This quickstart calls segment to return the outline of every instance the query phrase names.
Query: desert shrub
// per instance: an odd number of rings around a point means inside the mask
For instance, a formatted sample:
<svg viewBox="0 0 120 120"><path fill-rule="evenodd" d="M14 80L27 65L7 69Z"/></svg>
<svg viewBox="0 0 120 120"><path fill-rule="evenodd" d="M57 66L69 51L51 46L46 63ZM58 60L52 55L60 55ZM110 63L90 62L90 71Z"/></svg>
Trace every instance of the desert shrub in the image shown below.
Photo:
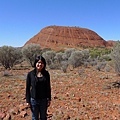
<svg viewBox="0 0 120 120"><path fill-rule="evenodd" d="M47 52L45 51L50 51L52 49L50 48L43 48L41 52L42 53Z"/></svg>
<svg viewBox="0 0 120 120"><path fill-rule="evenodd" d="M95 49L92 49L90 52L90 56L93 58L98 58L96 57L100 56L101 52Z"/></svg>
<svg viewBox="0 0 120 120"><path fill-rule="evenodd" d="M89 64L92 66L96 66L97 64L97 60L92 60L88 62L90 63Z"/></svg>
<svg viewBox="0 0 120 120"><path fill-rule="evenodd" d="M94 48L90 50L90 56L93 58L102 57L100 56L106 55L111 53L111 49L103 48Z"/></svg>
<svg viewBox="0 0 120 120"><path fill-rule="evenodd" d="M109 65L106 65L105 70L106 72L110 72L111 68Z"/></svg>
<svg viewBox="0 0 120 120"><path fill-rule="evenodd" d="M47 51L42 54L43 56L46 60L48 66L52 64L53 62L54 64L54 58L56 54L56 52L51 50L49 51Z"/></svg>
<svg viewBox="0 0 120 120"><path fill-rule="evenodd" d="M83 50L76 50L72 51L70 57L68 59L68 63L74 67L74 68L79 66L85 63L86 62L87 62L88 57L89 59L89 50L85 49Z"/></svg>
<svg viewBox="0 0 120 120"><path fill-rule="evenodd" d="M9 69L7 68L11 69L15 64L20 63L21 58L22 60L21 48L17 48L10 46L2 46L0 49L0 61L2 65L2 67L3 65L5 69Z"/></svg>
<svg viewBox="0 0 120 120"><path fill-rule="evenodd" d="M109 54L105 55L104 55L100 57L100 60L111 61L111 55Z"/></svg>
<svg viewBox="0 0 120 120"><path fill-rule="evenodd" d="M100 71L100 70L105 68L106 64L106 62L99 62L96 67L96 69Z"/></svg>
<svg viewBox="0 0 120 120"><path fill-rule="evenodd" d="M65 74L67 72L68 62L66 61L62 61L61 64L61 69Z"/></svg>
<svg viewBox="0 0 120 120"><path fill-rule="evenodd" d="M53 63L49 65L49 68L52 69L60 69L60 64L57 63Z"/></svg>
<svg viewBox="0 0 120 120"><path fill-rule="evenodd" d="M90 56L89 55L88 59L87 59L83 62L87 62L89 64L87 65L93 66L97 65L98 58L97 60L97 58L93 58Z"/></svg>
<svg viewBox="0 0 120 120"><path fill-rule="evenodd" d="M89 62L86 61L83 63L85 65L83 66L87 68L89 66Z"/></svg>
<svg viewBox="0 0 120 120"><path fill-rule="evenodd" d="M59 65L60 63L63 59L63 57L62 59L63 53L61 52L59 52L55 54L57 55L53 58L58 62Z"/></svg>
<svg viewBox="0 0 120 120"><path fill-rule="evenodd" d="M68 59L67 55L64 53L62 55L62 59L63 61L67 61Z"/></svg>
<svg viewBox="0 0 120 120"><path fill-rule="evenodd" d="M70 54L75 51L75 48L68 48L70 49L66 49L64 52L67 58L68 58L72 55Z"/></svg>
<svg viewBox="0 0 120 120"><path fill-rule="evenodd" d="M62 61L67 61L68 62L69 57L70 57L72 52L75 51L72 47L71 49L68 49L63 52L57 53L56 52L55 60L56 58L61 65Z"/></svg>
<svg viewBox="0 0 120 120"><path fill-rule="evenodd" d="M25 45L22 49L22 53L24 57L27 61L32 67L34 66L34 62L35 58L37 55L41 55L41 51L40 46L41 45L32 43L30 44Z"/></svg>
<svg viewBox="0 0 120 120"><path fill-rule="evenodd" d="M90 53L89 49L86 49L82 50L82 51L84 58L84 60L86 60L90 57Z"/></svg>
<svg viewBox="0 0 120 120"><path fill-rule="evenodd" d="M73 66L73 68L80 66L83 62L84 55L82 51L77 50L73 52L72 52L70 57L68 59L68 63Z"/></svg>
<svg viewBox="0 0 120 120"><path fill-rule="evenodd" d="M117 42L116 43L113 47L113 49L111 53L111 57L113 61L116 73L119 75L120 75L120 42L119 41Z"/></svg>

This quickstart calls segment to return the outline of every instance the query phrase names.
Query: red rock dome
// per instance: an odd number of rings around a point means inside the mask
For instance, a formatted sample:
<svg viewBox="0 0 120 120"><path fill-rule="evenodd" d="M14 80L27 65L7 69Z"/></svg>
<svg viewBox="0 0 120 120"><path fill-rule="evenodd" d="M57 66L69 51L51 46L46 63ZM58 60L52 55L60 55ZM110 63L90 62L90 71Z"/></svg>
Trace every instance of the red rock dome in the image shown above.
<svg viewBox="0 0 120 120"><path fill-rule="evenodd" d="M72 47L85 47L83 46L90 47L106 47L107 42L95 32L89 29L77 27L73 27L59 26L48 26L44 28L37 34L25 43L26 44L33 43L40 44L41 48L45 48L58 49L60 50L61 49Z"/></svg>

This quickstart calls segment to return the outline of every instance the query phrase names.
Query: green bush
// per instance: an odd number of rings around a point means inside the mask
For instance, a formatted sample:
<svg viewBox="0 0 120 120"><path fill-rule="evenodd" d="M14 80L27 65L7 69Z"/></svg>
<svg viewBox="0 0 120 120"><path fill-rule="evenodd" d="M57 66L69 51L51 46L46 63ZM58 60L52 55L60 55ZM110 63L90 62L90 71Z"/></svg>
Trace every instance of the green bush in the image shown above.
<svg viewBox="0 0 120 120"><path fill-rule="evenodd" d="M22 60L22 57L21 48L17 48L10 46L2 46L0 49L0 61L2 65L2 67L3 65L5 69L9 69L7 68L11 69L15 64L20 63L20 60Z"/></svg>
<svg viewBox="0 0 120 120"><path fill-rule="evenodd" d="M111 53L111 49L103 48L93 48L95 49L91 49L90 52L90 56L93 58L101 57L101 56L110 54Z"/></svg>
<svg viewBox="0 0 120 120"><path fill-rule="evenodd" d="M34 66L34 62L35 58L37 55L41 55L41 51L40 46L41 45L32 43L30 44L25 45L22 49L22 53L24 57L32 67Z"/></svg>

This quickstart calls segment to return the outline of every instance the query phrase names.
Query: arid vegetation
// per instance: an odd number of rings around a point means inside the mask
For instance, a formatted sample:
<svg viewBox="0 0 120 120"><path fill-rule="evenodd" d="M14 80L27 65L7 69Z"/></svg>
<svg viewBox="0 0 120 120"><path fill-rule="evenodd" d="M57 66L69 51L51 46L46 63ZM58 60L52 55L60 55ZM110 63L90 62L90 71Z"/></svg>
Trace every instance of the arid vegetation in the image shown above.
<svg viewBox="0 0 120 120"><path fill-rule="evenodd" d="M119 75L120 73L119 69L120 64L119 62L120 56L119 52L120 48L120 43L119 42L112 48L114 49L98 48L82 49L80 50L73 48L66 49L65 51L61 51L57 52L49 49L41 49L39 45L35 44L29 44L21 48L13 48L11 53L11 47L7 46L1 47L0 52L1 59L0 60L1 65L0 68L0 120L29 120L31 116L30 109L26 106L25 101L25 81L27 72L31 70L33 65L33 61L35 57L40 54L46 58L47 64L47 68L50 72L51 77L52 95L52 102L49 108L48 113L48 119L51 120L119 120L120 118L120 85ZM10 63L15 63L9 66L11 67L4 67ZM15 62L12 62L14 56L17 57ZM19 54L16 54L16 49L19 49ZM5 60L5 66L3 62L1 62Z"/></svg>

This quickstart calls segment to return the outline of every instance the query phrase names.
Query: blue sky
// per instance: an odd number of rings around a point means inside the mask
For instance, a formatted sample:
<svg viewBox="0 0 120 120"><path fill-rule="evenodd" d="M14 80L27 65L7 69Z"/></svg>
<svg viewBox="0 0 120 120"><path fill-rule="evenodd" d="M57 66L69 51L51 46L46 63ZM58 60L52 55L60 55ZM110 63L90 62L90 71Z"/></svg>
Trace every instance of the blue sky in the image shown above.
<svg viewBox="0 0 120 120"><path fill-rule="evenodd" d="M20 47L24 45L27 41L39 32L43 28L51 25L66 26L74 27L74 26L86 28L90 29L94 31L104 39L107 40L120 40L120 9L119 4L120 6L120 0L0 0L0 46L6 45L16 47Z"/></svg>

